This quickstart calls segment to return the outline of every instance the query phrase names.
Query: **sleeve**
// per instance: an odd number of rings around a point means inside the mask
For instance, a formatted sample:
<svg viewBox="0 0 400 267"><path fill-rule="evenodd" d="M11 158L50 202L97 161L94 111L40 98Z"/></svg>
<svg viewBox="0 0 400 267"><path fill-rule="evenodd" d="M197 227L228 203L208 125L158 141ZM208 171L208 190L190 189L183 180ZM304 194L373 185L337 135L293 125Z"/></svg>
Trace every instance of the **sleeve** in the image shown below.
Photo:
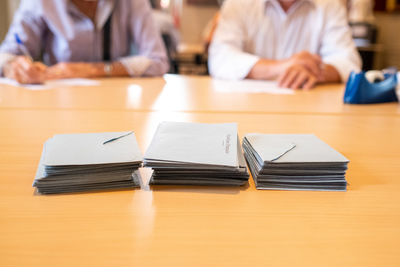
<svg viewBox="0 0 400 267"><path fill-rule="evenodd" d="M259 57L242 51L246 32L245 31L245 23L244 19L246 9L242 2L233 0L226 0L221 10L221 16L217 27L211 42L209 50L209 69L212 76L217 78L237 80L245 78L259 59Z"/></svg>
<svg viewBox="0 0 400 267"><path fill-rule="evenodd" d="M324 63L333 65L340 74L342 82L346 82L351 71L360 71L361 67L361 59L353 41L351 31L347 21L345 8L341 4L334 0L329 2L325 7L325 22L320 50L320 54Z"/></svg>
<svg viewBox="0 0 400 267"><path fill-rule="evenodd" d="M151 13L151 9L148 1L142 0L131 0L131 7L132 7L130 19L130 28L131 34L134 44L137 49L137 55L121 58L120 61L131 76L160 76L164 74L168 71L169 66L165 48L160 33L155 24Z"/></svg>
<svg viewBox="0 0 400 267"><path fill-rule="evenodd" d="M11 25L3 42L0 46L0 73L2 73L3 66L17 55L21 55L23 54L16 42L15 38L15 34L18 34L19 38L23 41L25 46L34 60L40 60L42 45L42 38L46 26L42 17L40 14L40 4L34 0L23 0L15 14Z"/></svg>

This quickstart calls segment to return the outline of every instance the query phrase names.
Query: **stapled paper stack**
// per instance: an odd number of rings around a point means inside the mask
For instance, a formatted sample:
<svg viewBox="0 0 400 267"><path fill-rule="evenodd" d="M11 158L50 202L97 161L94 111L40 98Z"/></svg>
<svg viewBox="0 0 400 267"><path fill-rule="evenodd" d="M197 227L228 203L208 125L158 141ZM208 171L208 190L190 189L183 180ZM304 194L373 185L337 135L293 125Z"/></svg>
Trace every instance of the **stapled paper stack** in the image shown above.
<svg viewBox="0 0 400 267"><path fill-rule="evenodd" d="M40 162L34 182L32 186L37 187L38 192L43 194L77 192L81 191L111 189L122 188L131 188L140 186L140 179L138 169L142 162L142 156L133 132L109 132L107 133L67 134L56 135L48 140L47 140L44 146Z"/></svg>
<svg viewBox="0 0 400 267"><path fill-rule="evenodd" d="M247 134L243 140L243 147L245 152L245 156L256 185L257 189L299 190L316 190L345 191L347 184L345 178L345 174L349 160L325 143L313 135L291 134Z"/></svg>
<svg viewBox="0 0 400 267"><path fill-rule="evenodd" d="M163 122L158 127L151 144L146 153L144 159L144 166L153 168L154 171L150 180L150 184L157 185L212 185L235 186L243 185L248 181L249 175L247 171L245 162L237 135L237 124L233 123L217 124L186 123L180 122Z"/></svg>

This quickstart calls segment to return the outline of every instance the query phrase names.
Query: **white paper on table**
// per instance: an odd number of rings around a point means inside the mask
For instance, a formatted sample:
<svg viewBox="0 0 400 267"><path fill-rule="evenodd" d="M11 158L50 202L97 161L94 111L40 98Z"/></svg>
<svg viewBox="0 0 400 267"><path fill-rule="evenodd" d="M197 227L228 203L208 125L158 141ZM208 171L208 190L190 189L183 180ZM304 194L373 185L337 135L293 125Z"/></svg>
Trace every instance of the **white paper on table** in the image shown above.
<svg viewBox="0 0 400 267"><path fill-rule="evenodd" d="M0 84L10 85L16 87L23 88L31 90L46 90L64 86L97 86L101 83L100 82L96 80L79 78L67 79L50 80L45 82L44 84L32 84L24 85L26 84L21 84L14 80L8 78L0 77Z"/></svg>
<svg viewBox="0 0 400 267"><path fill-rule="evenodd" d="M64 79L52 80L46 81L45 85L56 86L96 86L100 85L100 82L96 80L80 78L72 78L70 79Z"/></svg>
<svg viewBox="0 0 400 267"><path fill-rule="evenodd" d="M51 89L48 85L44 84L34 84L24 85L20 84L16 81L12 79L1 77L0 78L0 84L9 85L16 87L29 89L30 90L42 90Z"/></svg>
<svg viewBox="0 0 400 267"><path fill-rule="evenodd" d="M282 88L278 87L277 82L273 81L246 80L234 81L226 80L212 79L212 85L213 89L218 92L229 93L235 92L244 93L258 93L281 94L286 94L284 95L294 94L293 90L286 88Z"/></svg>

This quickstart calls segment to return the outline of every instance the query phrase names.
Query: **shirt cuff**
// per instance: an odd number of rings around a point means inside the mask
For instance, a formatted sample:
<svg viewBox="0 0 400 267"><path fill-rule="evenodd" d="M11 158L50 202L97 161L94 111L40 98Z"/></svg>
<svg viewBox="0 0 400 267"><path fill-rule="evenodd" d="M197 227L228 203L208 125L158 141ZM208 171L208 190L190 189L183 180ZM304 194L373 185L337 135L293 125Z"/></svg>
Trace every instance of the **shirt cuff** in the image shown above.
<svg viewBox="0 0 400 267"><path fill-rule="evenodd" d="M214 51L209 58L211 59L209 63L210 72L213 77L217 78L233 80L240 80L245 79L251 70L254 66L260 59L258 56L242 52L231 52L225 53L220 50L218 51Z"/></svg>
<svg viewBox="0 0 400 267"><path fill-rule="evenodd" d="M3 76L3 68L5 64L12 60L16 57L14 54L4 53L0 53L0 76Z"/></svg>
<svg viewBox="0 0 400 267"><path fill-rule="evenodd" d="M237 77L235 78L242 80L246 78L254 66L260 59L260 57L254 55L244 54L240 56L242 57L241 62L237 62Z"/></svg>
<svg viewBox="0 0 400 267"><path fill-rule="evenodd" d="M152 63L152 60L144 56L132 56L128 57L125 57L118 59L125 68L129 74L129 75L133 77L142 76Z"/></svg>

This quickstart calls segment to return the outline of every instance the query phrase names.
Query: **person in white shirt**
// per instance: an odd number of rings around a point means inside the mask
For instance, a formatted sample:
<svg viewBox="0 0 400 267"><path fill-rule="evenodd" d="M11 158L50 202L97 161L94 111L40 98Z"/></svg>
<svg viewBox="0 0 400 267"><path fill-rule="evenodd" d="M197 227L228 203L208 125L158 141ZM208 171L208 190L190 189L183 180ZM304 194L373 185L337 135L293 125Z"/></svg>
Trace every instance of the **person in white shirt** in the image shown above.
<svg viewBox="0 0 400 267"><path fill-rule="evenodd" d="M212 76L225 79L252 79L277 80L280 87L311 89L316 83L331 82L344 82L352 70L359 71L361 66L361 60L353 42L350 29L347 23L346 10L342 3L336 0L226 0L221 10L221 17L209 49L209 69Z"/></svg>

